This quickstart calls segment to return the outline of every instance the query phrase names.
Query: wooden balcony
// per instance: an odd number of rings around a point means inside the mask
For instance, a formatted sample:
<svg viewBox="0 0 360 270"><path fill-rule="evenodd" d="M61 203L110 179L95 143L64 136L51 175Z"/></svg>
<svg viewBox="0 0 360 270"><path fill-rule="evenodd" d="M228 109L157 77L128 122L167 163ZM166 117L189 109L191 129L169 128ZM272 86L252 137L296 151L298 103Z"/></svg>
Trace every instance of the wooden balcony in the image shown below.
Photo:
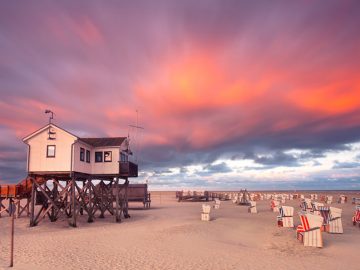
<svg viewBox="0 0 360 270"><path fill-rule="evenodd" d="M125 177L138 177L138 165L132 162L120 162L120 176Z"/></svg>

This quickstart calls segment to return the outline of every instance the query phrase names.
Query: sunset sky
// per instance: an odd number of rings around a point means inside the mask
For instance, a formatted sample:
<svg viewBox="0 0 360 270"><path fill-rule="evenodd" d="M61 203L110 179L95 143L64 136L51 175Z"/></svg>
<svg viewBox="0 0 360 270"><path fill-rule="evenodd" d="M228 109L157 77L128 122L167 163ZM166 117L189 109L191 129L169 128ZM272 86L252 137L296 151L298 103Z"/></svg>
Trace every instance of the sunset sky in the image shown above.
<svg viewBox="0 0 360 270"><path fill-rule="evenodd" d="M133 148L138 157L141 174L137 181L142 182L148 180L153 189L201 188L212 189L360 189L360 1L310 1L200 1L4 1L0 3L0 182L16 182L26 176L26 146L20 139L46 124L48 119L43 110L51 108L56 114L54 123L75 134L86 137L125 136L130 132ZM146 129L138 133L127 126L137 122L138 109L138 124Z"/></svg>

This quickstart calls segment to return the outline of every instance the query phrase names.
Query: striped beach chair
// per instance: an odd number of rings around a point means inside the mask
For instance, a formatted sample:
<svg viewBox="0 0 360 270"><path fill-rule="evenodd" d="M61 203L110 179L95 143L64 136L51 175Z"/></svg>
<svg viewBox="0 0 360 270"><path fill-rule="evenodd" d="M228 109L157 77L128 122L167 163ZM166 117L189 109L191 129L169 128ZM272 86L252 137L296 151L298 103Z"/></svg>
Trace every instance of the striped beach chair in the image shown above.
<svg viewBox="0 0 360 270"><path fill-rule="evenodd" d="M233 197L232 202L235 204L237 204L239 199L238 195L237 194Z"/></svg>
<svg viewBox="0 0 360 270"><path fill-rule="evenodd" d="M280 214L277 218L278 226L281 227L294 227L293 219L294 207L286 206L282 206L279 208L279 212Z"/></svg>
<svg viewBox="0 0 360 270"><path fill-rule="evenodd" d="M300 206L302 210L303 211L307 212L311 212L312 211L312 207L311 200L312 199L304 198L301 202Z"/></svg>
<svg viewBox="0 0 360 270"><path fill-rule="evenodd" d="M343 234L343 229L341 217L342 213L342 209L333 207L330 207L330 211L329 228L329 233Z"/></svg>
<svg viewBox="0 0 360 270"><path fill-rule="evenodd" d="M326 206L319 206L319 210L320 214L323 218L323 223L322 228L321 226L322 231L328 232L329 230L330 213L330 207Z"/></svg>
<svg viewBox="0 0 360 270"><path fill-rule="evenodd" d="M219 209L220 207L220 205L221 201L219 199L215 198L214 210L215 209Z"/></svg>
<svg viewBox="0 0 360 270"><path fill-rule="evenodd" d="M333 196L328 196L330 195L326 196L325 203L327 204L331 204L333 199Z"/></svg>
<svg viewBox="0 0 360 270"><path fill-rule="evenodd" d="M338 203L343 204L347 202L347 196L343 195L340 195L338 201Z"/></svg>
<svg viewBox="0 0 360 270"><path fill-rule="evenodd" d="M358 224L360 228L360 205L357 205L356 208L354 215L352 218L353 224L355 227Z"/></svg>
<svg viewBox="0 0 360 270"><path fill-rule="evenodd" d="M354 197L353 199L352 197L352 204L359 205L360 205L360 198L358 198Z"/></svg>
<svg viewBox="0 0 360 270"><path fill-rule="evenodd" d="M271 210L274 212L279 212L279 210L280 202L277 200L272 200L270 204Z"/></svg>
<svg viewBox="0 0 360 270"><path fill-rule="evenodd" d="M297 235L297 239L302 242L303 242L304 246L321 247L323 247L323 244L321 232L321 227L323 224L323 218L320 216L309 213L304 212L300 212L299 214L301 222L301 225L298 226L296 231Z"/></svg>
<svg viewBox="0 0 360 270"><path fill-rule="evenodd" d="M249 201L250 205L248 209L248 212L251 213L257 213L256 202L254 201L250 201L250 203Z"/></svg>
<svg viewBox="0 0 360 270"><path fill-rule="evenodd" d="M211 218L210 217L211 206L206 204L202 204L202 208L201 219L203 221L210 221Z"/></svg>
<svg viewBox="0 0 360 270"><path fill-rule="evenodd" d="M313 202L311 203L312 207L312 213L316 215L320 215L319 208L319 207L323 207L325 205L322 203L317 202Z"/></svg>

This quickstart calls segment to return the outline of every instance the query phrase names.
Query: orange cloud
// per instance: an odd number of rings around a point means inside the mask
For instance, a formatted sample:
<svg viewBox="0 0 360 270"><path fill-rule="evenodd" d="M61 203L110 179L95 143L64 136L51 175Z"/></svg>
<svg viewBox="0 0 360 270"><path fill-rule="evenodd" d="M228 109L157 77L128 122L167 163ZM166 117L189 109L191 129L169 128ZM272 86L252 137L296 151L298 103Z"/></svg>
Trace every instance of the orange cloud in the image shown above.
<svg viewBox="0 0 360 270"><path fill-rule="evenodd" d="M241 71L235 76L230 76L225 66L220 64L215 58L214 54L194 53L184 59L175 59L170 63L166 63L157 70L158 73L136 87L136 93L137 97L147 103L154 105L154 109L160 114L172 112L182 112L190 110L198 110L205 109L222 108L239 104L253 100L265 93L269 84L267 81L263 80L256 82L250 82L243 79Z"/></svg>
<svg viewBox="0 0 360 270"><path fill-rule="evenodd" d="M322 112L328 114L337 114L350 112L357 109L360 109L360 81L343 82L333 82L329 84L324 85L317 88L308 88L298 89L292 93L291 92L290 100L300 107L306 110Z"/></svg>

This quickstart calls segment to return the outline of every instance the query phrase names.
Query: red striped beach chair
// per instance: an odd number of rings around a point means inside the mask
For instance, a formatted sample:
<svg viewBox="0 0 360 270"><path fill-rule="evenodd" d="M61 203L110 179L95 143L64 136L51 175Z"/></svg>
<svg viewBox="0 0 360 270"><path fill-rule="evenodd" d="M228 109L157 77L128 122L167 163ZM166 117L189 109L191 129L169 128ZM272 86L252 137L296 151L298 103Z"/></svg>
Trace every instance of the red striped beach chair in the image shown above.
<svg viewBox="0 0 360 270"><path fill-rule="evenodd" d="M323 247L322 235L321 234L321 229L320 229L323 223L323 218L320 216L308 213L302 212L299 213L300 219L302 224L298 226L296 231L297 233L297 239L303 242L304 246L321 247Z"/></svg>
<svg viewBox="0 0 360 270"><path fill-rule="evenodd" d="M286 206L282 206L279 208L279 212L280 214L277 218L278 226L281 227L294 227L293 219L294 207Z"/></svg>
<svg viewBox="0 0 360 270"><path fill-rule="evenodd" d="M358 224L360 228L360 205L357 205L356 208L354 215L352 218L353 224L355 227Z"/></svg>
<svg viewBox="0 0 360 270"><path fill-rule="evenodd" d="M275 212L279 212L279 210L280 202L276 200L272 200L270 206L272 211Z"/></svg>

